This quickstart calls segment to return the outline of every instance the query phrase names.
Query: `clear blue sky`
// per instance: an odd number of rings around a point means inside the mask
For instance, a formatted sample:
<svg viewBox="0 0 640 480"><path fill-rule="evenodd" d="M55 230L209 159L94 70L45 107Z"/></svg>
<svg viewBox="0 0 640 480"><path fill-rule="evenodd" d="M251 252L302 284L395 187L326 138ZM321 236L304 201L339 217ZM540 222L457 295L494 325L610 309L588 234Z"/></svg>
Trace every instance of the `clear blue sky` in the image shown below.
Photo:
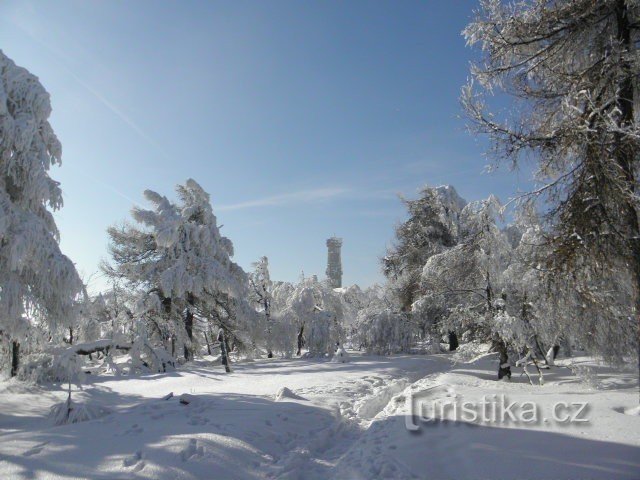
<svg viewBox="0 0 640 480"><path fill-rule="evenodd" d="M235 260L246 269L261 255L269 256L273 279L296 280L301 271L324 277L326 258L325 238L335 234L344 238L343 257L344 283L366 286L381 279L379 259L392 239L394 226L404 218L398 194L412 197L421 185L453 184L465 199L480 199L493 192L505 201L516 189L518 176L511 173L483 174L485 142L467 134L458 99L474 54L459 35L478 3L465 0L399 1L210 1L3 1L0 5L0 48L14 61L37 75L52 97L53 112L51 122L63 145L63 165L50 173L63 184L65 206L56 216L62 237L62 249L86 276L96 271L100 259L106 256L106 227L127 217L134 202L143 203L142 192L149 188L172 197L174 185L192 176L211 194L215 214L235 246ZM93 289L102 284L96 276Z"/></svg>

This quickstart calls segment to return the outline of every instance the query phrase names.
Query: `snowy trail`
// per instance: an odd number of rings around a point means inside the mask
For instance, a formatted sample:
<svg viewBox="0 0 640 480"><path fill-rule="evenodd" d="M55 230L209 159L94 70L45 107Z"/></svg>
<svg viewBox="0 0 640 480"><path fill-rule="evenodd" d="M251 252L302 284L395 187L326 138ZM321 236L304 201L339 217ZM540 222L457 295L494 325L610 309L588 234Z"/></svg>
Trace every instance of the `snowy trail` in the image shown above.
<svg viewBox="0 0 640 480"><path fill-rule="evenodd" d="M207 478L213 471L225 478L295 478L301 470L295 467L303 463L322 477L360 433L357 424L347 420L340 413L341 405L361 401L401 378L418 378L444 362L424 357L356 357L350 364L335 364L319 360L277 360L236 364L232 374L224 375L219 367L200 362L181 370L164 375L152 375L135 378L119 377L93 378L78 397L108 407L115 413L99 420L61 427L50 427L44 418L50 405L65 396L61 391L43 393L40 389L30 389L8 382L4 392L0 389L0 406L10 405L14 413L29 404L28 417L12 416L0 423L0 431L6 432L0 444L0 473L12 478L127 478L133 474L142 478ZM284 386L307 399L274 401L275 393ZM192 394L197 400L193 404L181 405L177 398L184 393ZM171 391L175 396L166 402L160 399Z"/></svg>
<svg viewBox="0 0 640 480"><path fill-rule="evenodd" d="M565 367L549 375L546 387L532 387L516 376L511 384L494 382L494 363L490 358L455 366L447 355L376 357L354 355L352 363L340 364L303 359L250 362L234 365L234 372L228 375L202 361L166 375L95 378L77 397L102 404L115 412L98 420L60 427L50 427L44 418L50 405L64 393L27 387L11 382L0 383L0 478L14 479L75 478L245 479L488 478L510 478L522 475L533 478L636 478L640 467L640 417L623 414L636 404L637 386L631 373L602 375L603 390L590 390L578 384ZM406 430L407 400L409 393L445 398L457 394L472 399L488 393L506 393L515 399L536 398L543 406L570 393L590 399L593 420L587 428L569 429L543 424L527 428L438 424L426 425L415 434ZM188 406L179 402L180 394L190 394ZM172 399L161 400L169 392L175 393Z"/></svg>

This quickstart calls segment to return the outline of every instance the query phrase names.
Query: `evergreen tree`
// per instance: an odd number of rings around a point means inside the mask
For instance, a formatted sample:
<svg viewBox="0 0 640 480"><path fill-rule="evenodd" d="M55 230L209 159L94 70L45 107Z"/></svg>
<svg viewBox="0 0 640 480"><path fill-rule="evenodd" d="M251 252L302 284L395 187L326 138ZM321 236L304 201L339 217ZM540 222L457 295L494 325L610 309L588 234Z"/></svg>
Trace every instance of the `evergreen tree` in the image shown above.
<svg viewBox="0 0 640 480"><path fill-rule="evenodd" d="M61 162L61 146L48 121L51 110L49 95L36 77L23 68L17 66L0 51L0 279L0 335L3 341L11 341L12 351L11 375L16 375L19 366L20 346L26 340L28 327L36 321L52 332L65 325L66 321L73 317L76 297L83 292L83 285L72 262L61 252L58 244L59 235L51 210L62 208L62 193L58 183L49 176L49 168Z"/></svg>
<svg viewBox="0 0 640 480"><path fill-rule="evenodd" d="M145 196L154 206L149 210L134 207L132 216L143 228L128 225L110 228L112 264L104 266L106 273L115 278L121 278L137 293L138 299L135 313L150 322L153 330L164 343L178 339L184 346L184 358L189 361L193 356L195 318L196 313L222 327L231 330L239 312L238 302L244 302L246 297L246 275L238 265L231 261L233 246L230 240L221 235L207 193L192 179L176 188L180 202L176 205L154 191L146 191Z"/></svg>

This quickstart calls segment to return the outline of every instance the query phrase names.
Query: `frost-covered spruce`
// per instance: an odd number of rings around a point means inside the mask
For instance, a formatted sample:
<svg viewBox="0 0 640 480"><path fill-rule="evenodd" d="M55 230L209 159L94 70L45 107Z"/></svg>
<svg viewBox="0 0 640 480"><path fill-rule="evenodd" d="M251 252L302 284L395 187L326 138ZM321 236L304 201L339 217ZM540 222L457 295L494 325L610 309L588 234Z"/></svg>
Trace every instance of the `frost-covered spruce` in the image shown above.
<svg viewBox="0 0 640 480"><path fill-rule="evenodd" d="M467 202L460 197L453 186L446 185L437 187L426 187L422 189L418 198L414 200L403 200L408 212L408 219L396 228L394 245L389 249L382 261L384 273L388 280L388 287L400 309L405 312L410 312L414 303L420 299L421 272L429 258L456 245L460 234L460 216ZM439 302L430 301L422 303L420 312L412 316L412 320L418 324L421 336L425 339L435 317L442 316L442 308Z"/></svg>
<svg viewBox="0 0 640 480"><path fill-rule="evenodd" d="M0 279L0 334L3 342L10 341L12 345L12 358L11 373L16 375L19 363L19 346L26 338L27 329L36 320L51 331L63 325L70 316L74 306L74 297L82 291L83 285L72 262L58 249L59 234L51 211L62 207L62 194L59 184L48 175L50 167L61 162L61 146L48 121L51 111L49 95L36 77L23 68L17 66L0 51Z"/></svg>
<svg viewBox="0 0 640 480"><path fill-rule="evenodd" d="M191 359L196 345L195 322L199 319L205 322L203 330L211 334L212 328L224 328L238 340L241 332L248 330L247 319L254 311L246 304L247 292L247 278L242 269L232 261L233 245L229 239L221 235L208 195L196 181L190 179L184 184L176 187L180 203L174 203L158 193L149 190L145 191L145 197L154 207L150 209L134 208L131 214L140 227L129 225L109 228L113 264L104 266L106 273L115 278L123 278L138 297L135 314L148 322L150 335L156 335L176 355L174 348L176 341L184 346L184 358Z"/></svg>

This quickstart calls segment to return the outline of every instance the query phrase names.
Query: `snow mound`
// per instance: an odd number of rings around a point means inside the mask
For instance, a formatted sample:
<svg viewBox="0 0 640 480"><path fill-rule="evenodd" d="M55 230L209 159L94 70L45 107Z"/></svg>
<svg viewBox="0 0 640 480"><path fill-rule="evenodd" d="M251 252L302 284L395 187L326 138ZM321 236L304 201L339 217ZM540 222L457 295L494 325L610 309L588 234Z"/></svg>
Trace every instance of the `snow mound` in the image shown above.
<svg viewBox="0 0 640 480"><path fill-rule="evenodd" d="M455 352L451 356L454 363L475 364L488 355L493 355L493 353L489 353L490 348L490 344L476 341L472 341L470 342L461 344Z"/></svg>
<svg viewBox="0 0 640 480"><path fill-rule="evenodd" d="M335 354L334 355L331 360L332 363L346 363L350 361L350 357L348 353L345 351L343 347L339 347Z"/></svg>
<svg viewBox="0 0 640 480"><path fill-rule="evenodd" d="M632 407L624 409L623 412L624 414L632 416L640 416L640 406L635 406L637 407Z"/></svg>
<svg viewBox="0 0 640 480"><path fill-rule="evenodd" d="M188 404L196 402L198 399L197 397L191 394L189 394L185 393L185 394L180 395L179 400L180 403L184 405L188 405ZM168 397L167 399L171 398L170 396L166 396Z"/></svg>
<svg viewBox="0 0 640 480"><path fill-rule="evenodd" d="M54 425L57 426L88 421L103 417L111 413L110 410L100 405L93 405L86 403L79 404L74 402L65 401L61 403L53 405L50 410L49 417Z"/></svg>
<svg viewBox="0 0 640 480"><path fill-rule="evenodd" d="M275 401L284 401L288 399L299 400L304 400L306 401L307 399L294 393L293 391L286 387L282 387L276 394L275 397Z"/></svg>

